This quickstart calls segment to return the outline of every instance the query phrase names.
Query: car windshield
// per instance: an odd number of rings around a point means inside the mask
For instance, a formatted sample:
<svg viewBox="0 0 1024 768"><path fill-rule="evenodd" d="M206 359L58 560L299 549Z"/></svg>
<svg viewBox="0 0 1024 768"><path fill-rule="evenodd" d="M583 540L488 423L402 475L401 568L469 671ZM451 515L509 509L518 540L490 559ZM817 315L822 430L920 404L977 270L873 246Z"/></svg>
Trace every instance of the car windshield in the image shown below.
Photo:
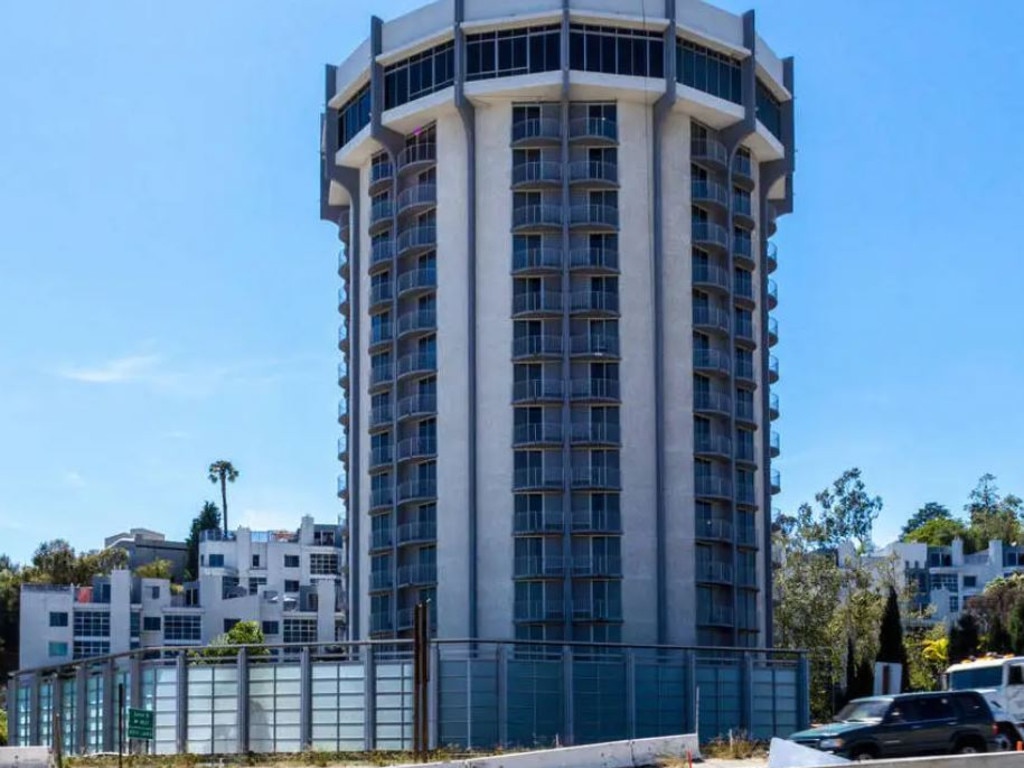
<svg viewBox="0 0 1024 768"><path fill-rule="evenodd" d="M971 668L955 671L950 674L950 689L955 690L967 690L981 688L989 688L1000 687L1002 684L1003 666L991 666L989 667Z"/></svg>
<svg viewBox="0 0 1024 768"><path fill-rule="evenodd" d="M833 722L863 722L880 721L885 715L891 703L889 700L863 700L850 702L833 718Z"/></svg>

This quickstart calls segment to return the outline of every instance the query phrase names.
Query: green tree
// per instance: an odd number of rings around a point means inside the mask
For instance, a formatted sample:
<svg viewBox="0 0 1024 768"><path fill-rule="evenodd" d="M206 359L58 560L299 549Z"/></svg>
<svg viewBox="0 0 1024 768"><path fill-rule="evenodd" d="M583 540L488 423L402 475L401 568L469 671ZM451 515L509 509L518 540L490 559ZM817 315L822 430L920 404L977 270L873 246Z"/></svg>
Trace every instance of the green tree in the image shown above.
<svg viewBox="0 0 1024 768"><path fill-rule="evenodd" d="M952 520L952 516L949 510L944 506L935 502L928 502L913 515L902 528L900 538L904 541L910 540L906 538L927 523L937 520Z"/></svg>
<svg viewBox="0 0 1024 768"><path fill-rule="evenodd" d="M977 620L973 612L967 611L960 614L959 620L950 627L948 638L947 655L951 663L958 663L978 654L980 645L980 634Z"/></svg>
<svg viewBox="0 0 1024 768"><path fill-rule="evenodd" d="M901 690L906 692L910 687L910 667L904 640L897 593L894 588L890 587L888 596L879 632L879 648L875 661L902 665Z"/></svg>
<svg viewBox="0 0 1024 768"><path fill-rule="evenodd" d="M1018 601L1011 608L1007 624L1011 652L1017 655L1024 655L1024 601Z"/></svg>
<svg viewBox="0 0 1024 768"><path fill-rule="evenodd" d="M187 549L186 578L190 580L199 578L199 544L203 531L220 529L220 513L214 502L206 501L198 515L191 522L189 535L186 540Z"/></svg>
<svg viewBox="0 0 1024 768"><path fill-rule="evenodd" d="M208 471L208 477L211 482L215 484L219 482L222 495L222 506L224 533L228 533L228 510L226 496L226 483L229 482L233 483L237 478L239 474L230 461L224 460L219 460L210 464Z"/></svg>
<svg viewBox="0 0 1024 768"><path fill-rule="evenodd" d="M141 578L171 579L173 566L170 560L162 559L157 559L137 567L134 575Z"/></svg>
<svg viewBox="0 0 1024 768"><path fill-rule="evenodd" d="M996 478L990 474L985 474L980 478L976 487L970 492L968 504L964 506L969 518L969 542L971 551L979 551L987 548L990 541L997 540L1007 543L1024 542L1024 529L1021 522L1022 509L1024 502L1014 495L1001 496L995 482Z"/></svg>
<svg viewBox="0 0 1024 768"><path fill-rule="evenodd" d="M31 565L24 569L23 574L25 582L65 585L89 585L95 576L108 574L113 570L126 568L128 563L128 553L120 548L110 548L78 554L68 542L62 539L57 539L40 544L33 556Z"/></svg>
<svg viewBox="0 0 1024 768"><path fill-rule="evenodd" d="M915 691L930 691L939 689L942 674L949 664L948 648L949 642L944 625L940 623L927 630L915 629L908 630L905 641L909 662L909 672L910 688Z"/></svg>
<svg viewBox="0 0 1024 768"><path fill-rule="evenodd" d="M265 646L265 638L259 623L255 621L240 621L225 633L217 637L204 649L195 652L194 657L202 659L208 659L230 657L236 656L240 646L247 646L249 657L264 657L269 655L270 651Z"/></svg>
<svg viewBox="0 0 1024 768"><path fill-rule="evenodd" d="M0 746L6 746L8 743L8 725L6 710L0 709Z"/></svg>
<svg viewBox="0 0 1024 768"><path fill-rule="evenodd" d="M805 503L799 509L796 520L797 527L808 540L816 543L821 547L835 547L852 542L862 551L870 551L873 524L883 506L880 497L872 497L867 493L858 468L853 468L844 472L831 486L815 495L817 508Z"/></svg>
<svg viewBox="0 0 1024 768"><path fill-rule="evenodd" d="M961 521L949 518L935 518L925 522L904 536L901 541L907 542L922 543L932 546L950 546L955 538L959 538L968 541L970 537L968 529Z"/></svg>
<svg viewBox="0 0 1024 768"><path fill-rule="evenodd" d="M988 632L985 637L985 646L987 651L994 654L1007 654L1011 653L1011 639L1002 616L996 615L990 620Z"/></svg>
<svg viewBox="0 0 1024 768"><path fill-rule="evenodd" d="M6 680L8 674L18 667L19 634L20 589L23 578L22 569L5 555L0 555L0 681Z"/></svg>

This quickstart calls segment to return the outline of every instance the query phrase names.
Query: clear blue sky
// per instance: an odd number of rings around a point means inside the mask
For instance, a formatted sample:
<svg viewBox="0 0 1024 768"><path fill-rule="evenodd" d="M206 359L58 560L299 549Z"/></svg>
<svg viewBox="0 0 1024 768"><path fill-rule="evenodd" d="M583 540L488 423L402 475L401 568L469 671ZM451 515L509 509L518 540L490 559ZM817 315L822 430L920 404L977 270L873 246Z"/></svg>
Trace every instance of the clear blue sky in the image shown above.
<svg viewBox="0 0 1024 768"><path fill-rule="evenodd" d="M0 551L25 560L40 540L62 536L81 549L99 546L104 535L138 524L181 537L204 499L217 497L204 472L211 459L230 458L242 472L230 495L231 520L259 527L294 527L303 513L336 518L337 233L318 219L318 126L324 62L339 62L368 32L367 4L342 0L95 3L9 0L0 5ZM1002 488L1024 494L1024 365L1019 316L1024 284L1019 233L1024 166L1014 133L1024 122L1024 62L1019 55L1024 4L1016 2L765 0L758 9L759 30L780 54L797 56L798 112L797 211L778 232L781 358L782 507L792 508L851 465L863 468L868 487L886 500L875 538L885 542L913 509L932 499L958 509L980 473L996 473ZM418 5L407 0L377 4L385 19ZM728 10L744 11L748 3L722 0Z"/></svg>

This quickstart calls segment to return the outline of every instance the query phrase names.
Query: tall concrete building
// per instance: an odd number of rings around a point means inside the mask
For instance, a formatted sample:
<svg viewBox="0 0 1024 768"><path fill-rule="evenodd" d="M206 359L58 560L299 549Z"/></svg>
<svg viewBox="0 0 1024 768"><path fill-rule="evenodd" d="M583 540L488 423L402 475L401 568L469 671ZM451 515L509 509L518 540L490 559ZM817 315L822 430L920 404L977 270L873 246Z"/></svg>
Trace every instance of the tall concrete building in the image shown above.
<svg viewBox="0 0 1024 768"><path fill-rule="evenodd" d="M392 21L370 20L369 37L340 65L327 67L323 132L322 217L338 225L341 239L341 425L339 493L349 513L352 638L408 636L415 602L429 598L438 637L759 646L771 644L769 530L771 497L780 484L770 465L779 447L770 425L779 410L769 386L777 380L775 305L775 219L792 209L793 67L757 36L753 11L738 17L696 0L439 0Z"/></svg>

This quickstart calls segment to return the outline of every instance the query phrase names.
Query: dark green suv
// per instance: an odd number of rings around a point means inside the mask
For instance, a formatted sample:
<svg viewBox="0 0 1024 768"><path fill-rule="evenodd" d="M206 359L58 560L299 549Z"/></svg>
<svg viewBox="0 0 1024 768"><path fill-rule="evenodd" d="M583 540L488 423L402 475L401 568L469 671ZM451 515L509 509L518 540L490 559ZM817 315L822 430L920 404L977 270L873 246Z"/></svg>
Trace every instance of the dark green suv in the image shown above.
<svg viewBox="0 0 1024 768"><path fill-rule="evenodd" d="M908 694L857 699L851 702L838 713L832 723L793 734L788 738L795 743L859 760L947 753L975 753L1008 749L1009 742L1000 732L999 722L1004 716L994 711L983 695L974 691L949 691L938 693Z"/></svg>

